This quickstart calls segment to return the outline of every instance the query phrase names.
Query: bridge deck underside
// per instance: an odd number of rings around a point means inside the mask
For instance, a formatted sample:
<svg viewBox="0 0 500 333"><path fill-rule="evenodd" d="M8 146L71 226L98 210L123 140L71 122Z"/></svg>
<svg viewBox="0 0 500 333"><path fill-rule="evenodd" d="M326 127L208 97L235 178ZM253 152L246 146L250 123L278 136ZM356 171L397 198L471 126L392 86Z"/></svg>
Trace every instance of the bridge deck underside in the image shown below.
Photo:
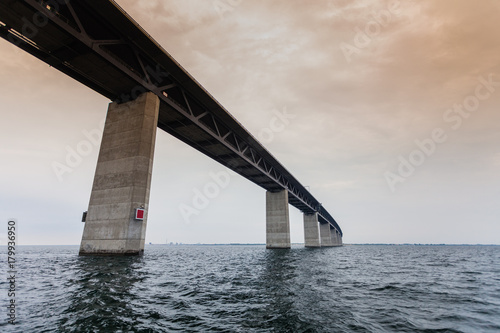
<svg viewBox="0 0 500 333"><path fill-rule="evenodd" d="M73 1L62 4L58 1L24 0L1 0L0 5L0 36L97 92L115 101L124 102L133 99L143 92L152 91L161 99L158 127L265 189L274 193L286 188L289 192L289 203L305 213L318 212L319 222L325 223L342 233L337 223L321 204L234 118L149 35L113 1Z"/></svg>

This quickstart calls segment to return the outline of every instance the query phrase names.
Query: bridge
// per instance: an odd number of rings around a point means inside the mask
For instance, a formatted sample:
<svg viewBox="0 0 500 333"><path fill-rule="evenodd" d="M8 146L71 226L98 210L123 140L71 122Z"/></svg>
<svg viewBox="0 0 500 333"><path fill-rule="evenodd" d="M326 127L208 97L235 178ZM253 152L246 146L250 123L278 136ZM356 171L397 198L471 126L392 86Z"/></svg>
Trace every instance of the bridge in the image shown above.
<svg viewBox="0 0 500 333"><path fill-rule="evenodd" d="M341 246L343 233L336 221L314 196L207 91L113 0L92 1L88 0L0 0L0 36L20 48L111 100L108 110L80 250L80 255L130 255L143 253L144 247L156 130L161 129L251 181L266 190L266 248L291 248L288 203L304 213L305 247Z"/></svg>

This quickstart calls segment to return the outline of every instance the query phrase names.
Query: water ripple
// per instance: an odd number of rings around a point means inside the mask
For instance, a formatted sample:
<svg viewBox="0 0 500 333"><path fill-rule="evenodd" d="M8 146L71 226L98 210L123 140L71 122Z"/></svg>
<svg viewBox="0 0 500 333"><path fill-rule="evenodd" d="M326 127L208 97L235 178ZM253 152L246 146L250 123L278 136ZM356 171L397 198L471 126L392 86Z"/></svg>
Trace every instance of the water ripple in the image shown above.
<svg viewBox="0 0 500 333"><path fill-rule="evenodd" d="M0 323L1 332L285 332L500 332L500 300L499 277L500 247L462 246L349 246L311 250L298 247L288 250L270 251L261 246L148 246L144 257L105 258L77 257L77 247L22 247L18 257L20 267L17 298L19 323L15 326ZM0 281L0 287L6 291L6 281Z"/></svg>

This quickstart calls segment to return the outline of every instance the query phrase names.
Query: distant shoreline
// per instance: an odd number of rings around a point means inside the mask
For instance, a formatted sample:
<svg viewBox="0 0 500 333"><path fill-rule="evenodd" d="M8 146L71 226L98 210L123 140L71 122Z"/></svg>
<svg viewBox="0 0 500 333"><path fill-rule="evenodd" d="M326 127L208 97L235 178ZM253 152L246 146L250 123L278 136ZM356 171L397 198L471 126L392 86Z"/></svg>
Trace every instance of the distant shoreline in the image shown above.
<svg viewBox="0 0 500 333"><path fill-rule="evenodd" d="M393 243L344 243L343 246L500 246L500 244L439 244L403 243L399 244ZM190 244L184 243L180 244L170 244L153 243L149 244L145 244L145 246L166 246L170 247L183 246L265 246L265 243L212 243L198 243ZM80 246L79 244L67 245L47 245L27 244L25 245L17 245L18 247L37 246L45 246L49 247L64 246ZM304 246L304 243L292 243L293 246ZM0 247L5 247L8 245L0 244Z"/></svg>

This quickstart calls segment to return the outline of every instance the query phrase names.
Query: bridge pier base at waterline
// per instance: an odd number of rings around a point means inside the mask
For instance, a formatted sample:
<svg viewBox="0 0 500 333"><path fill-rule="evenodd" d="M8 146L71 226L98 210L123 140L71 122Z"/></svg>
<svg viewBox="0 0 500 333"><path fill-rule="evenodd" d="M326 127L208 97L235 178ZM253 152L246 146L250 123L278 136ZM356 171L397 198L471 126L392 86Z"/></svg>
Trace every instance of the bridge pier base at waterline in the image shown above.
<svg viewBox="0 0 500 333"><path fill-rule="evenodd" d="M288 197L288 190L284 190L277 192L266 191L266 248L271 249L286 249L291 248L289 216Z"/></svg>
<svg viewBox="0 0 500 333"><path fill-rule="evenodd" d="M135 100L119 104L115 102L109 104L88 210L85 219L85 224L79 254L84 255L138 255L144 252L145 237L155 142L157 128L160 99L154 94L149 92L141 95Z"/></svg>
<svg viewBox="0 0 500 333"><path fill-rule="evenodd" d="M335 246L342 246L342 237L340 233L335 229L331 228L333 229L330 229L331 235L331 239L334 247Z"/></svg>
<svg viewBox="0 0 500 333"><path fill-rule="evenodd" d="M304 233L305 247L309 247L313 248L317 247L321 247L321 242L319 226L318 217L318 213L308 214L304 213Z"/></svg>
<svg viewBox="0 0 500 333"><path fill-rule="evenodd" d="M321 225L320 223L320 230L321 246L324 247L330 247L334 246L333 242L332 241L332 235L330 229L330 224L326 223L322 223Z"/></svg>

